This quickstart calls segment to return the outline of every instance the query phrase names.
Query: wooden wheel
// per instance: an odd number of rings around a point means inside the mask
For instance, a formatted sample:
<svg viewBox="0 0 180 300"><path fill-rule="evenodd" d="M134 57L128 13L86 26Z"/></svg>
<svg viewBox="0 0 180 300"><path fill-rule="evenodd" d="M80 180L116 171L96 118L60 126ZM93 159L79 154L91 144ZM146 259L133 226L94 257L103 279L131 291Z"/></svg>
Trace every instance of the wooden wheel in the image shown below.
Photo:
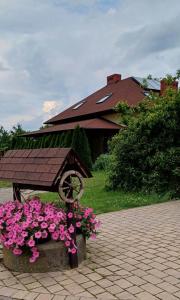
<svg viewBox="0 0 180 300"><path fill-rule="evenodd" d="M82 176L78 171L70 170L64 173L60 181L59 186L59 194L61 199L67 203L72 203L79 200L82 196L84 191L84 186Z"/></svg>

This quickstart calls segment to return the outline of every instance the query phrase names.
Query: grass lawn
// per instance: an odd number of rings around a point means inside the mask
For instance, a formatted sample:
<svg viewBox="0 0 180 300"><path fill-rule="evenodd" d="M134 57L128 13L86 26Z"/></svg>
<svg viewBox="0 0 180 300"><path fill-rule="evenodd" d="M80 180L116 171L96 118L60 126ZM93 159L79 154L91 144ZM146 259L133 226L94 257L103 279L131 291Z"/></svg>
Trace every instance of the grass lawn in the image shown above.
<svg viewBox="0 0 180 300"><path fill-rule="evenodd" d="M80 201L82 205L94 208L94 209L97 214L102 213L120 210L122 209L135 207L147 205L164 202L169 200L168 194L164 196L156 194L149 195L145 195L141 193L126 192L122 191L107 191L104 189L106 178L106 174L103 172L93 172L93 178L85 179L85 191L83 196ZM55 202L56 204L60 203L59 196L55 193L44 193L40 195L41 199L47 202Z"/></svg>
<svg viewBox="0 0 180 300"><path fill-rule="evenodd" d="M5 188L12 187L12 183L11 183L7 181L0 181L0 188Z"/></svg>

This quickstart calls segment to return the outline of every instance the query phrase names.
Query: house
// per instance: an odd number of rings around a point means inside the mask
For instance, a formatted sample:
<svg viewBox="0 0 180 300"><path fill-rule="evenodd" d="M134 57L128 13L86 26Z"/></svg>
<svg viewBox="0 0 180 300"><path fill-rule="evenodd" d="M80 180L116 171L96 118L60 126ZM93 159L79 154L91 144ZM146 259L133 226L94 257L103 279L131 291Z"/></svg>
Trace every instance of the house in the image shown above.
<svg viewBox="0 0 180 300"><path fill-rule="evenodd" d="M33 137L41 136L45 134L49 134L62 132L75 129L74 128L78 125L85 130L90 144L93 160L100 154L106 151L108 138L109 139L120 130L122 130L124 126L118 122L119 116L117 112L115 112L114 108L118 102L125 101L131 106L135 106L140 102L148 95L150 91L157 93L163 92L166 88L167 84L163 80L161 81L154 79L145 79L138 77L130 77L122 79L120 74L114 74L107 77L106 85L92 94L78 102L44 123L48 125L48 127L43 129L26 134L26 136L35 136ZM173 87L177 88L177 82L175 82Z"/></svg>

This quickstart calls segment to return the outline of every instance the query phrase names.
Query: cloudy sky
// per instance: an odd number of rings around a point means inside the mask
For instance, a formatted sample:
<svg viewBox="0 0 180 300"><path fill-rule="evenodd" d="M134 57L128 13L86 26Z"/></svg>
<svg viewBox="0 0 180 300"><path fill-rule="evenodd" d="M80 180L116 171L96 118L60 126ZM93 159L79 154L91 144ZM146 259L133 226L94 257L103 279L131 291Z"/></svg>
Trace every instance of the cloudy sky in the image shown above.
<svg viewBox="0 0 180 300"><path fill-rule="evenodd" d="M9 129L17 123L21 123L25 129L30 130L38 129L44 121L63 110L71 104L78 101L106 83L106 76L115 73L121 73L123 78L129 76L146 76L150 74L156 77L170 73L174 74L180 67L180 5L179 0L92 0L0 0L0 124Z"/></svg>

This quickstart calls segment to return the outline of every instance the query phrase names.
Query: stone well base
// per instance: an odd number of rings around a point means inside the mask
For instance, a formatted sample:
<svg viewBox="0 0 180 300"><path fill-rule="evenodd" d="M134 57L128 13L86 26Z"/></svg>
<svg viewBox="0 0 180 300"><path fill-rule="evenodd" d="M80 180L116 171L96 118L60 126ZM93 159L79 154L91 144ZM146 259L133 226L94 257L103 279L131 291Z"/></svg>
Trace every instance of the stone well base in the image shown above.
<svg viewBox="0 0 180 300"><path fill-rule="evenodd" d="M37 245L40 253L39 257L35 263L29 263L29 254L23 254L20 256L16 256L9 250L3 247L3 257L4 265L9 269L13 271L27 273L40 272L44 272L61 270L70 269L68 254L63 242L48 241L48 242L43 244ZM86 257L86 244L85 240L82 235L77 235L78 258L78 262L81 263Z"/></svg>

